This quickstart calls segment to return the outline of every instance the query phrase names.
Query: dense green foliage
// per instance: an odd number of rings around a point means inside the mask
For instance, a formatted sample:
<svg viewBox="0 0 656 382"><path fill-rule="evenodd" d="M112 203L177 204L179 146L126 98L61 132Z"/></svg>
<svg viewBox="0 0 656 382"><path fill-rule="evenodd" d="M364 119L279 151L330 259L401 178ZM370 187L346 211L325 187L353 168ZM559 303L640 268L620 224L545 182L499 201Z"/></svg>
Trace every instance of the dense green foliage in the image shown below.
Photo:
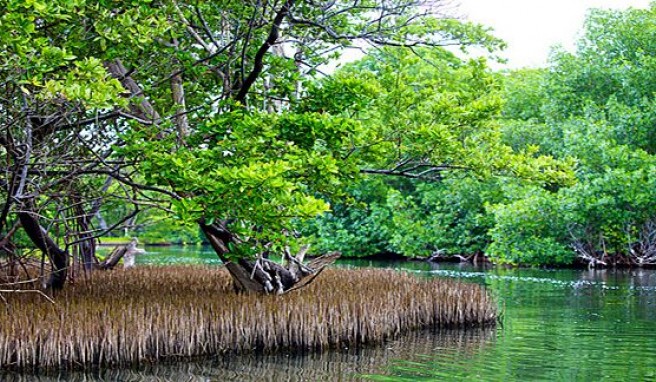
<svg viewBox="0 0 656 382"><path fill-rule="evenodd" d="M413 106L430 105L434 118L452 134L465 130L469 139L476 139L478 125L485 123L486 150L481 150L481 162L459 175L446 176L442 183L372 181L379 184L366 209L344 206L314 223L309 230L319 237L316 242L324 249L343 248L342 237L323 233L327 227L354 227L351 231L366 235L370 240L359 238L361 243L373 243L372 249L398 252L410 256L424 256L437 253L450 255L484 253L494 262L518 264L570 264L578 260L592 264L620 262L642 263L648 257L654 234L650 225L655 217L656 147L655 69L656 7L646 10L608 11L594 10L589 15L575 54L558 50L554 52L549 68L520 70L487 77L488 86L482 86L471 76L462 77L449 73L447 78L456 78L459 94L442 81L431 94L444 94L439 100L418 94ZM559 177L559 181L537 180L531 170L544 175L548 170L539 170L540 161L527 163L496 155L490 148L510 147L515 152L555 159L575 166L575 183ZM473 103L466 97L467 83L486 94L487 105L494 105L485 116L480 113L481 97ZM443 110L456 110L458 116L476 116L476 120L453 121L455 126L439 121ZM456 107L453 103L441 110L444 100L466 100ZM457 154L459 145L452 145L447 152ZM453 135L447 135L445 141L459 142ZM371 187L364 184L355 194ZM399 69L405 76L413 70ZM444 68L436 68L436 77ZM493 163L505 163L502 169ZM467 153L468 161L476 156ZM431 72L424 66L422 73Z"/></svg>
<svg viewBox="0 0 656 382"><path fill-rule="evenodd" d="M6 191L0 214L0 233L7 244L20 215L36 246L57 262L63 276L72 253L84 254L87 266L92 263L94 238L109 233L139 233L141 221L159 224L144 235L156 237L178 225L199 226L224 243L216 249L223 258L251 256L265 248L278 250L293 240L289 222L315 216L330 209L329 201L344 195L344 189L359 178L364 166L394 163L397 138L402 138L403 152L414 160L441 163L444 158L477 167L481 158L467 156L487 149L482 134L470 139L466 131L451 131L447 127L475 122L499 107L498 97L486 91L491 85L481 63L473 62L460 70L462 90L456 78L451 80L452 93L468 94L463 105L448 96L438 101L438 112L445 115L443 124L431 123L430 102L417 110L410 110L418 95L407 86L397 88L405 94L391 92L389 67L379 82L346 74L318 79L318 67L338 57L342 49L362 40L383 48L389 46L422 48L449 45L482 47L491 52L504 44L484 27L446 17L438 2L429 8L410 0L317 3L293 0L278 2L140 0L136 1L35 0L27 1L0 0L0 111L2 158L11 179L2 185ZM386 110L371 105L394 101L409 112L394 116L391 103ZM403 48L394 54L410 58L409 50ZM459 65L456 60L448 57L443 65ZM3 245L2 252L13 253L12 247ZM443 147L433 153L433 141ZM420 97L430 96L429 86Z"/></svg>
<svg viewBox="0 0 656 382"><path fill-rule="evenodd" d="M656 77L656 6L646 10L591 11L576 53L554 51L549 69L493 73L482 58L462 59L441 45L480 46L492 53L504 45L482 26L446 18L407 0L317 3L290 0L274 5L236 1L2 1L0 21L1 154L7 175L0 214L1 251L12 253L10 241L18 226L16 216L33 216L32 239L39 246L41 226L51 227L52 249L93 243L93 235L138 235L150 241L199 242L198 225L224 232L225 256L249 257L266 249L278 250L296 240L295 229L314 242L316 253L336 249L354 256L390 251L412 256L487 254L493 261L514 264L572 263L577 257L594 264L625 259L625 254L648 261L653 214L656 165ZM365 58L324 76L317 69L360 38L376 46Z"/></svg>
<svg viewBox="0 0 656 382"><path fill-rule="evenodd" d="M493 218L486 210L486 205L500 202L507 199L503 188L515 183L541 187L572 183L573 175L568 169L572 162L567 160L556 161L549 155L540 155L537 147L528 145L515 149L504 143L499 118L503 102L500 77L494 74L479 60L462 61L443 49L408 51L386 49L344 69L338 74L366 79L381 89L376 101L360 114L366 126L385 126L381 129L369 129L383 135L370 137L368 141L384 143L372 145L372 151L384 151L385 155L369 159L369 166L397 169L390 172L371 172L380 175L398 175L404 179L381 179L372 175L349 188L354 203L336 205L332 212L303 227L304 232L314 237L319 251L338 250L354 256L370 255L379 252L393 252L413 256L427 256L434 253L467 254L484 252L490 240L487 231L492 228ZM419 152L434 166L418 166L417 162L406 163L407 159L416 157ZM384 163L375 162L375 158L383 158Z"/></svg>
<svg viewBox="0 0 656 382"><path fill-rule="evenodd" d="M555 52L550 69L543 71L527 71L511 74L507 83L508 107L505 114L504 137L514 148L534 144L541 146L542 152L558 158L573 157L577 162L577 184L554 192L531 193L511 203L492 208L498 225L491 232L496 244L490 248L491 255L504 261L536 264L545 263L571 263L575 256L572 246L577 249L577 255L588 263L622 261L630 254L644 227L655 217L656 195L653 191L656 172L654 130L655 102L653 90L656 83L653 58L656 14L651 10L593 11L589 16L576 53Z"/></svg>

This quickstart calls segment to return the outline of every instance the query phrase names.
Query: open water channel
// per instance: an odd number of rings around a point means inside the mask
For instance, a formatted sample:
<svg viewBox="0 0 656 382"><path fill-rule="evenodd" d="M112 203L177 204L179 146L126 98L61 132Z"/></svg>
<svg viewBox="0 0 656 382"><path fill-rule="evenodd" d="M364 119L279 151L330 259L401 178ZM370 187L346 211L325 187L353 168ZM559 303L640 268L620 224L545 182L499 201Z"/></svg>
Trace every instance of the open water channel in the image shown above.
<svg viewBox="0 0 656 382"><path fill-rule="evenodd" d="M65 373L58 375L0 375L0 380L21 382L34 381L281 381L610 381L656 381L656 270L561 270L482 268L468 266L404 262L340 261L339 267L389 267L416 273L420 276L457 278L485 285L497 299L503 313L502 324L494 329L413 332L380 345L361 349L345 349L317 354L279 354L272 356L235 356L160 365L127 370L102 370L91 374ZM168 263L221 264L213 253L196 248L147 248L148 253L137 259L138 264Z"/></svg>

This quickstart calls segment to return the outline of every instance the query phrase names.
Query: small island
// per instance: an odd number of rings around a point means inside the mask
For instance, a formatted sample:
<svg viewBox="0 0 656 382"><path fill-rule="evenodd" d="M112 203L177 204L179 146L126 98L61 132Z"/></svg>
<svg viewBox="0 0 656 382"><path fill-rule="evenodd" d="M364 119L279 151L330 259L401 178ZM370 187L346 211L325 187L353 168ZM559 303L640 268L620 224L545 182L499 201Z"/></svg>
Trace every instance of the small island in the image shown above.
<svg viewBox="0 0 656 382"><path fill-rule="evenodd" d="M123 367L174 359L181 360L229 354L288 352L298 353L372 345L419 328L464 328L494 326L498 315L495 302L481 286L449 280L421 279L410 274L389 270L358 270L330 269L306 288L280 296L235 292L230 276L225 268L193 266L158 266L99 272L57 294L52 301L37 293L2 293L7 310L0 311L0 369L23 371Z"/></svg>

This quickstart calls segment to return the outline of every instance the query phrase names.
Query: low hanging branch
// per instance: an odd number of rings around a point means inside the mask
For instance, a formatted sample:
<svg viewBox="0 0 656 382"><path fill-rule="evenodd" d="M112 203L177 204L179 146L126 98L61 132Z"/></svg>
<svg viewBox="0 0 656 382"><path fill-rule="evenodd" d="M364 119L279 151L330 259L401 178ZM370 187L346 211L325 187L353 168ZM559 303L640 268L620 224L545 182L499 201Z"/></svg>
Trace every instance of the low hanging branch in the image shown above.
<svg viewBox="0 0 656 382"><path fill-rule="evenodd" d="M469 168L464 166L450 165L435 165L424 159L418 160L407 159L397 163L392 169L377 169L367 168L359 170L361 173L382 175L402 177L414 179L419 179L431 181L438 181L442 180L442 173L446 171L459 170L469 170Z"/></svg>

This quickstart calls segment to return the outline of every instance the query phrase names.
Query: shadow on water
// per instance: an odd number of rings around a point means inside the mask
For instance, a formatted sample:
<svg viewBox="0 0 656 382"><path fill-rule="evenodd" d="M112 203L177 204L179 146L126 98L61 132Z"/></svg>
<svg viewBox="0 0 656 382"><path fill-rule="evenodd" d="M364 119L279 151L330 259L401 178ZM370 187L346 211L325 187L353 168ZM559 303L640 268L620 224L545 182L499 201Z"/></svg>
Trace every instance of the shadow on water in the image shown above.
<svg viewBox="0 0 656 382"><path fill-rule="evenodd" d="M411 362L421 362L431 355L444 352L474 356L495 341L495 329L473 329L471 330L425 330L412 332L378 346L369 346L358 349L346 349L298 355L294 354L228 356L190 362L176 362L147 366L135 369L101 370L89 373L77 372L62 373L57 375L0 374L0 380L8 382L61 382L65 381L78 382L122 381L139 382L162 381L351 381L367 380L365 376L382 372L387 365L394 360L401 359Z"/></svg>

